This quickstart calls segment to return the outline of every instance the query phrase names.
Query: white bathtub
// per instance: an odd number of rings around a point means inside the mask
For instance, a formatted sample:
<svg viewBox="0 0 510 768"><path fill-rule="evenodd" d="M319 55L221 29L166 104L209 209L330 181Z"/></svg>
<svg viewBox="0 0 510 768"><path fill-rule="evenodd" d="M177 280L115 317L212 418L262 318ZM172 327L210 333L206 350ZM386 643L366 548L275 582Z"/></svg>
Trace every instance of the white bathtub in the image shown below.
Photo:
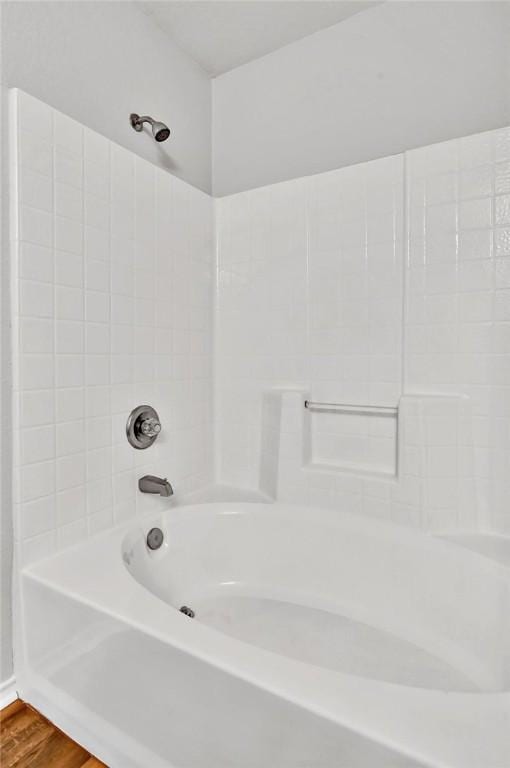
<svg viewBox="0 0 510 768"><path fill-rule="evenodd" d="M276 504L218 503L175 508L143 525L114 530L25 570L22 581L24 656L20 693L113 768L399 768L404 765L470 768L509 768L510 757L510 575L502 565L452 544L399 527L329 511ZM145 545L146 532L155 524L164 530L165 544L153 553ZM185 604L197 613L192 619L177 610Z"/></svg>

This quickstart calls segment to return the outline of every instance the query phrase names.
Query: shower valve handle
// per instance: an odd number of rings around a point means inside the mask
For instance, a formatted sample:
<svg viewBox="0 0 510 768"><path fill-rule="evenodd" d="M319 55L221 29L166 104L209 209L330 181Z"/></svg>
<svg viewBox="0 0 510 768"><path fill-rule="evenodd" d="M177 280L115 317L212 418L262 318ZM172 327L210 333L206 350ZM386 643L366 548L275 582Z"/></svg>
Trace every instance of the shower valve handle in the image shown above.
<svg viewBox="0 0 510 768"><path fill-rule="evenodd" d="M161 431L161 424L157 419L153 417L149 417L143 421L140 426L142 433L148 437L154 437L158 435Z"/></svg>

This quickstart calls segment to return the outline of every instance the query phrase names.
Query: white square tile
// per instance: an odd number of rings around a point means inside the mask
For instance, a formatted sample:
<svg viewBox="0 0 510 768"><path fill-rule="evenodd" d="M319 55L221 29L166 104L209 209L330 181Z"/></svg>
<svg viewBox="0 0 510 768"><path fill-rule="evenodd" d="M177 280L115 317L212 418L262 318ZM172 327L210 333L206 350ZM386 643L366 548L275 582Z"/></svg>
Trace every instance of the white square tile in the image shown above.
<svg viewBox="0 0 510 768"><path fill-rule="evenodd" d="M70 321L65 321L61 320L56 322L56 350L58 354L79 354L83 352L84 344L83 335L84 337L84 327L82 322Z"/></svg>
<svg viewBox="0 0 510 768"><path fill-rule="evenodd" d="M496 226L510 226L510 194L506 195L500 195L495 197L495 220Z"/></svg>
<svg viewBox="0 0 510 768"><path fill-rule="evenodd" d="M130 445L126 443L127 444L120 443L114 446L113 451L113 471L117 473L125 471L132 468L134 465L134 456Z"/></svg>
<svg viewBox="0 0 510 768"><path fill-rule="evenodd" d="M26 502L53 494L55 490L55 461L46 461L24 466L22 470L22 479L20 491L20 502Z"/></svg>
<svg viewBox="0 0 510 768"><path fill-rule="evenodd" d="M465 201L461 201L459 205L459 225L461 229L485 228L492 226L492 200L489 198L476 199Z"/></svg>
<svg viewBox="0 0 510 768"><path fill-rule="evenodd" d="M85 198L85 222L87 226L95 229L99 229L108 232L110 224L110 212L108 203L102 198L88 193Z"/></svg>
<svg viewBox="0 0 510 768"><path fill-rule="evenodd" d="M120 267L126 266L133 267L135 260L135 254L134 250L135 246L134 241L129 239L124 232L114 234L112 230L111 245L111 257L112 261L117 263Z"/></svg>
<svg viewBox="0 0 510 768"><path fill-rule="evenodd" d="M30 427L53 423L55 414L54 401L54 394L52 390L36 390L22 393L20 399L20 423L22 427Z"/></svg>
<svg viewBox="0 0 510 768"><path fill-rule="evenodd" d="M86 391L86 401L87 417L108 416L111 412L110 390L108 386L95 386L93 387L88 387Z"/></svg>
<svg viewBox="0 0 510 768"><path fill-rule="evenodd" d="M86 357L86 386L93 386L106 385L110 383L110 355L96 355L88 354Z"/></svg>
<svg viewBox="0 0 510 768"><path fill-rule="evenodd" d="M87 260L86 271L86 286L88 290L108 292L110 291L110 266L108 262L92 260Z"/></svg>
<svg viewBox="0 0 510 768"><path fill-rule="evenodd" d="M55 256L55 281L58 285L62 285L72 287L83 287L83 261L81 256L66 252L60 251L56 251Z"/></svg>
<svg viewBox="0 0 510 768"><path fill-rule="evenodd" d="M116 355L129 354L133 353L134 335L134 330L132 326L128 325L112 325L111 348L112 354Z"/></svg>
<svg viewBox="0 0 510 768"><path fill-rule="evenodd" d="M459 233L459 259L486 259L491 258L492 252L492 232L488 229L483 229L479 230L473 230Z"/></svg>
<svg viewBox="0 0 510 768"><path fill-rule="evenodd" d="M83 320L84 312L84 296L83 291L78 288L63 286L57 286L56 291L56 317L60 320Z"/></svg>
<svg viewBox="0 0 510 768"><path fill-rule="evenodd" d="M495 250L496 256L506 256L510 255L510 227L506 228L497 228L495 231Z"/></svg>
<svg viewBox="0 0 510 768"><path fill-rule="evenodd" d="M112 269L111 280L111 285L112 293L121 295L130 296L134 296L134 273L132 268L128 266L114 265Z"/></svg>
<svg viewBox="0 0 510 768"><path fill-rule="evenodd" d="M50 140L44 140L39 136L31 132L20 130L18 135L19 139L19 150L20 166L40 174L51 177L53 170L53 154L52 145Z"/></svg>
<svg viewBox="0 0 510 768"><path fill-rule="evenodd" d="M20 199L21 203L27 206L49 212L53 212L53 190L52 181L49 176L39 173L35 173L27 168L21 167L19 176L20 194Z"/></svg>
<svg viewBox="0 0 510 768"><path fill-rule="evenodd" d="M25 280L21 280L19 284L20 298L20 312L22 316L31 317L52 318L54 306L53 287L49 284Z"/></svg>
<svg viewBox="0 0 510 768"><path fill-rule="evenodd" d="M83 197L81 188L77 188L68 184L56 182L55 187L55 211L57 215L75 220L79 222L83 221Z"/></svg>
<svg viewBox="0 0 510 768"><path fill-rule="evenodd" d="M85 178L85 190L87 195L91 195L104 201L104 205L108 205L110 190L110 183L109 170L108 166L92 162L86 161L84 168Z"/></svg>
<svg viewBox="0 0 510 768"><path fill-rule="evenodd" d="M53 223L51 214L46 211L24 205L26 206L20 206L19 217L19 236L20 240L33 243L33 244L46 247L52 247L53 243Z"/></svg>
<svg viewBox="0 0 510 768"><path fill-rule="evenodd" d="M134 369L134 360L132 355L112 355L111 362L111 376L112 384L119 384L133 381Z"/></svg>
<svg viewBox="0 0 510 768"><path fill-rule="evenodd" d="M510 288L510 258L506 257L496 260L495 269L495 282L496 288Z"/></svg>
<svg viewBox="0 0 510 768"><path fill-rule="evenodd" d="M72 219L60 216L56 216L55 221L55 246L57 250L70 252L74 254L81 254L83 249L83 227L80 221L76 221Z"/></svg>
<svg viewBox="0 0 510 768"><path fill-rule="evenodd" d="M54 359L52 355L36 354L21 354L19 358L20 380L20 388L23 390L45 389L53 387L54 381Z"/></svg>
<svg viewBox="0 0 510 768"><path fill-rule="evenodd" d="M77 387L83 386L84 380L84 371L83 356L78 354L58 354L55 359L55 385L60 388Z"/></svg>
<svg viewBox="0 0 510 768"><path fill-rule="evenodd" d="M32 428L26 428L21 431L21 452L20 456L22 464L27 464L44 461L55 457L55 431L52 425Z"/></svg>
<svg viewBox="0 0 510 768"><path fill-rule="evenodd" d="M510 321L510 290L496 290L495 297L494 317L496 321Z"/></svg>
<svg viewBox="0 0 510 768"><path fill-rule="evenodd" d="M479 198L491 195L492 191L492 173L490 164L474 168L461 171L459 176L460 192L460 199Z"/></svg>
<svg viewBox="0 0 510 768"><path fill-rule="evenodd" d="M498 163L494 166L495 180L495 191L496 195L510 193L510 161L507 161Z"/></svg>
<svg viewBox="0 0 510 768"><path fill-rule="evenodd" d="M83 485L85 481L85 453L76 453L78 454L62 456L56 460L56 485L57 491L61 491L65 489ZM82 495L84 495L84 489L81 488Z"/></svg>
<svg viewBox="0 0 510 768"><path fill-rule="evenodd" d="M94 514L105 508L111 507L113 501L111 477L106 477L87 483L87 513L90 515Z"/></svg>
<svg viewBox="0 0 510 768"><path fill-rule="evenodd" d="M83 163L82 158L56 145L54 159L54 169L56 182L60 182L77 188L82 190L83 182Z"/></svg>
<svg viewBox="0 0 510 768"><path fill-rule="evenodd" d="M74 521L79 521L83 519L86 513L85 502L86 491L84 486L78 486L78 487L66 489L56 495L56 520L59 530L59 535L66 535L65 530ZM61 543L70 546L78 542L73 535L72 539ZM85 537L87 529L83 528L81 536Z"/></svg>
<svg viewBox="0 0 510 768"><path fill-rule="evenodd" d="M53 496L46 496L33 501L26 502L20 505L21 531L22 538L26 539L51 530L55 524L55 502Z"/></svg>
<svg viewBox="0 0 510 768"><path fill-rule="evenodd" d="M84 393L82 389L76 388L59 388L55 390L56 416L57 422L73 421L84 417Z"/></svg>
<svg viewBox="0 0 510 768"><path fill-rule="evenodd" d="M57 424L56 429L56 445L57 457L61 457L70 455L83 453L85 449L85 422L82 420L76 420Z"/></svg>
<svg viewBox="0 0 510 768"><path fill-rule="evenodd" d="M471 260L459 264L458 273L458 291L473 291L490 290L493 286L493 263L489 260Z"/></svg>
<svg viewBox="0 0 510 768"><path fill-rule="evenodd" d="M52 320L37 318L22 318L20 322L20 350L24 353L52 353L54 348L54 325Z"/></svg>
<svg viewBox="0 0 510 768"><path fill-rule="evenodd" d="M104 324L100 323L92 323L88 322L86 329L86 351L88 355L109 355L110 351L110 328Z"/></svg>
<svg viewBox="0 0 510 768"><path fill-rule="evenodd" d="M101 230L93 227L85 226L85 251L87 260L96 260L108 262L110 258L110 244L109 233L105 230Z"/></svg>
<svg viewBox="0 0 510 768"><path fill-rule="evenodd" d="M113 294L111 297L112 324L132 324L134 321L134 303L132 298L128 296L124 296Z"/></svg>
<svg viewBox="0 0 510 768"><path fill-rule="evenodd" d="M86 318L87 322L108 322L110 318L110 303L111 299L109 294L95 291L86 291Z"/></svg>
<svg viewBox="0 0 510 768"><path fill-rule="evenodd" d="M31 243L19 243L19 276L26 279L41 282L52 282L54 275L53 253L51 249Z"/></svg>
<svg viewBox="0 0 510 768"><path fill-rule="evenodd" d="M112 450L110 446L94 449L89 449L87 453L87 481L96 480L103 477L109 477L112 473Z"/></svg>
<svg viewBox="0 0 510 768"><path fill-rule="evenodd" d="M118 203L113 200L111 208L111 215L110 222L112 238L119 240L125 240L123 239L133 240L135 235L134 226L134 202L131 198L128 202L122 204ZM113 187L112 194L113 196Z"/></svg>

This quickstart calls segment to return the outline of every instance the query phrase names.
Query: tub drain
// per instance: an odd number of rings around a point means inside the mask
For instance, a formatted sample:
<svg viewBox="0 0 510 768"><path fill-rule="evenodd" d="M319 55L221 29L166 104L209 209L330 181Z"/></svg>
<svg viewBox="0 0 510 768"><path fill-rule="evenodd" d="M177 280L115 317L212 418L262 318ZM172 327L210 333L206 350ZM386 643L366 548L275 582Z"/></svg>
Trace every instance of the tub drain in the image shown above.
<svg viewBox="0 0 510 768"><path fill-rule="evenodd" d="M190 608L186 606L182 606L179 610L188 617L193 618L195 617L195 612Z"/></svg>

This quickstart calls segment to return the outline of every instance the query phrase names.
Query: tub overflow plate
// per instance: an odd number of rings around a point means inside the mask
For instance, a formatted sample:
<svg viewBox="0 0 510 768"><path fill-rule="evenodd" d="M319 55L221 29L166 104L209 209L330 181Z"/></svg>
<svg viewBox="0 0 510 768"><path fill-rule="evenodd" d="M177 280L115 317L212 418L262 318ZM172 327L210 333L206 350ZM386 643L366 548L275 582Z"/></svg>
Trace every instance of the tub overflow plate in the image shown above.
<svg viewBox="0 0 510 768"><path fill-rule="evenodd" d="M161 529L154 527L148 531L146 540L147 546L150 550L157 550L163 545L164 535Z"/></svg>

